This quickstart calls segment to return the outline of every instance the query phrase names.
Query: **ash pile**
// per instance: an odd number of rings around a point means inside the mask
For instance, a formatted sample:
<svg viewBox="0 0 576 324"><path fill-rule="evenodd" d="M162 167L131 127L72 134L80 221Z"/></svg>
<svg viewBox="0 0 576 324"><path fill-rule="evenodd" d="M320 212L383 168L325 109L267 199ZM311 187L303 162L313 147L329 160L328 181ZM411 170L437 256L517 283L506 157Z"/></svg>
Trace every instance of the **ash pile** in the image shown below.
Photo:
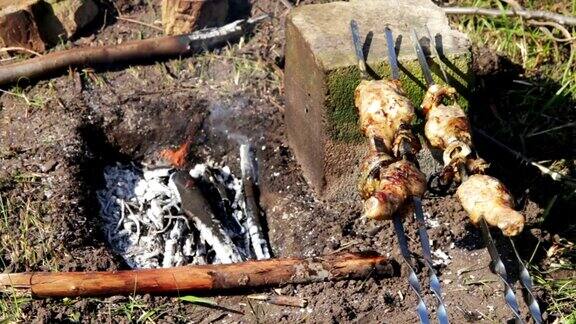
<svg viewBox="0 0 576 324"><path fill-rule="evenodd" d="M249 145L242 145L240 150L242 178L237 178L228 167L211 161L197 165L190 170L178 170L169 167L150 169L133 164L118 164L105 167L104 171L105 187L97 192L104 231L108 243L115 253L121 256L130 268L153 268L200 264L232 263L255 259L270 259L269 247L260 223L261 214L254 195L257 183L256 166Z"/></svg>

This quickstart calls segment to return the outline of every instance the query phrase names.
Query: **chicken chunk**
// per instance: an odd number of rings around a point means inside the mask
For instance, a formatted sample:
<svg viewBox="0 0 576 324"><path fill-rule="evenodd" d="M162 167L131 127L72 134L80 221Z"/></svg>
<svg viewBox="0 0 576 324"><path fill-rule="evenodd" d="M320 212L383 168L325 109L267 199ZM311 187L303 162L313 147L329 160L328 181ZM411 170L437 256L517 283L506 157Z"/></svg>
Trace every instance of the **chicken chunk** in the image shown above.
<svg viewBox="0 0 576 324"><path fill-rule="evenodd" d="M382 143L386 152L392 152L395 144L396 133L412 124L416 117L414 108L410 100L406 98L405 94L398 81L385 80L371 81L363 80L358 86L355 91L355 104L359 112L359 118L361 130L368 137L374 140L379 139ZM376 144L372 143L373 148Z"/></svg>
<svg viewBox="0 0 576 324"><path fill-rule="evenodd" d="M360 183L360 192L364 200L364 208L363 215L368 218L379 220L387 219L391 219L393 215L401 207L402 207L411 196L416 196L421 197L424 193L426 189L426 176L419 170L415 164L406 160L401 160L390 164L382 166L379 170L362 170L371 176L365 177L365 180ZM364 165L375 165L373 162Z"/></svg>
<svg viewBox="0 0 576 324"><path fill-rule="evenodd" d="M514 236L518 234L522 231L524 224L524 217L517 211L513 209L513 198L503 184L498 180L490 176L484 175L472 175L457 188L457 195L464 209L467 211L472 222L477 224L483 217L488 224L500 228L505 236Z"/></svg>
<svg viewBox="0 0 576 324"><path fill-rule="evenodd" d="M440 105L442 101L445 97L454 98L456 94L455 88L447 86L442 86L437 84L433 84L435 85L430 86L427 91L424 97L421 107L426 116L430 110L435 107Z"/></svg>
<svg viewBox="0 0 576 324"><path fill-rule="evenodd" d="M444 150L454 143L458 142L466 145L472 147L470 127L467 116L459 106L453 105L446 106L441 104L431 109L426 116L425 131L426 136L432 146L439 149Z"/></svg>

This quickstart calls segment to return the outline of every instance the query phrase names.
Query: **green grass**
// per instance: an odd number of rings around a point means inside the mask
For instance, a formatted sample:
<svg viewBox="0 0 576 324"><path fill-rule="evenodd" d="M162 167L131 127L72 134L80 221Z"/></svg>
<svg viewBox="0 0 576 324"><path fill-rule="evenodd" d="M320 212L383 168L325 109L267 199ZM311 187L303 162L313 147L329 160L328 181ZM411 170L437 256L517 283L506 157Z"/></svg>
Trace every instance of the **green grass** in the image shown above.
<svg viewBox="0 0 576 324"><path fill-rule="evenodd" d="M24 91L24 89L18 86L14 86L9 90L4 90L0 89L0 92L22 99L29 107L37 108L41 108L45 106L45 104L51 99L43 95L35 95L31 96Z"/></svg>
<svg viewBox="0 0 576 324"><path fill-rule="evenodd" d="M567 240L561 240L553 246L555 252L550 252L552 260L548 269L543 270L538 267L532 267L535 284L544 288L548 294L548 312L560 317L564 323L576 323L576 279L574 276L576 269L576 249L574 243Z"/></svg>
<svg viewBox="0 0 576 324"><path fill-rule="evenodd" d="M24 197L12 194L10 189L16 187L29 192L43 190L36 174L22 173L13 175L10 179L0 179L0 222L0 260L2 260L0 271L13 265L12 271L31 269L56 270L59 268L59 262L63 253L61 245L54 236L55 230L45 216L50 213L42 202L29 197Z"/></svg>
<svg viewBox="0 0 576 324"><path fill-rule="evenodd" d="M509 59L524 70L515 77L514 83L506 89L492 89L501 92L497 111L487 117L493 125L491 132L499 138L504 138L524 154L534 159L555 161L574 156L562 156L567 152L558 148L562 147L570 149L575 125L576 113L574 103L576 99L576 32L573 27L566 30L575 39L570 42L559 42L553 38L565 37L557 28L535 25L529 21L515 17L478 17L463 16L454 18L459 29L468 34L473 42L482 47L487 46ZM576 11L576 2L534 1L525 1L525 9L549 10L565 14L570 14ZM464 0L457 3L462 6L493 7L504 8L501 3L484 0ZM560 170L562 165L556 165Z"/></svg>
<svg viewBox="0 0 576 324"><path fill-rule="evenodd" d="M156 323L161 316L165 313L164 306L151 308L145 301L143 301L141 296L130 296L128 301L117 306L112 310L115 314L123 316L126 321L130 323Z"/></svg>
<svg viewBox="0 0 576 324"><path fill-rule="evenodd" d="M22 307L30 302L31 298L28 296L18 296L17 294L7 293L0 293L0 324L16 323L22 321L23 312Z"/></svg>
<svg viewBox="0 0 576 324"><path fill-rule="evenodd" d="M498 51L505 54L525 69L528 77L543 73L549 78L556 81L561 85L562 93L568 93L576 96L576 52L570 47L575 42L558 42L553 37L560 38L564 37L558 29L547 26L535 25L524 19L513 17L462 17L459 21L459 26L463 31L468 33L473 41L479 44L485 44ZM540 1L528 0L523 7L527 9L550 10L570 15L576 12L576 3L569 4L568 1ZM504 9L502 3L484 0L476 0L472 1L459 1L459 5L481 7L496 7ZM566 29L571 33L572 37L576 37L574 29Z"/></svg>

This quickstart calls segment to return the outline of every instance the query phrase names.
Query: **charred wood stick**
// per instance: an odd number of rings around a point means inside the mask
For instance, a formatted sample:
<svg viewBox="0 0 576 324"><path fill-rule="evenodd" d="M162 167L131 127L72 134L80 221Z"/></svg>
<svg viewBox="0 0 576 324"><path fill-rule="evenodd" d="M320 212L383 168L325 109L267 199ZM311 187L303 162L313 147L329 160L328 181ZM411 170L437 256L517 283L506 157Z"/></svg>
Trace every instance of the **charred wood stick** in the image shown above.
<svg viewBox="0 0 576 324"><path fill-rule="evenodd" d="M56 52L20 62L0 67L0 85L17 82L23 79L35 79L45 77L70 68L101 67L108 65L124 63L132 64L136 61L147 61L195 53L203 50L207 50L230 41L236 40L249 31L268 16L260 16L255 18L246 20L238 20L222 27L203 29L190 34L137 41L133 41L117 45L100 47L78 48Z"/></svg>
<svg viewBox="0 0 576 324"><path fill-rule="evenodd" d="M444 7L443 9L446 14L451 15L472 15L491 16L495 17L502 16L516 16L528 19L552 21L562 25L572 26L576 26L576 17L563 15L552 12L539 10L526 10L522 9L514 10L504 10L488 8L470 7Z"/></svg>
<svg viewBox="0 0 576 324"><path fill-rule="evenodd" d="M191 219L200 233L201 238L209 244L214 250L218 259L223 263L233 263L245 260L231 238L222 227L221 223L215 217L208 202L203 196L194 179L190 176L188 172L180 170L174 173L171 177L181 202L183 211L187 218Z"/></svg>
<svg viewBox="0 0 576 324"><path fill-rule="evenodd" d="M257 189L256 186L258 180L254 157L250 144L242 144L240 147L240 155L243 191L245 198L245 202L243 209L246 217L247 233L251 243L256 259L267 259L271 257L267 241L265 238L260 220L260 209L257 203L256 198Z"/></svg>
<svg viewBox="0 0 576 324"><path fill-rule="evenodd" d="M370 252L364 253L348 253L303 259L292 258L252 261L242 263L213 265L187 266L171 268L133 270L106 272L40 272L5 274L0 274L0 291L21 290L31 292L32 296L37 298L52 297L73 297L150 294L203 293L226 290L301 283L300 284L351 279L364 279L372 275L381 276L395 276L395 267L383 256Z"/></svg>

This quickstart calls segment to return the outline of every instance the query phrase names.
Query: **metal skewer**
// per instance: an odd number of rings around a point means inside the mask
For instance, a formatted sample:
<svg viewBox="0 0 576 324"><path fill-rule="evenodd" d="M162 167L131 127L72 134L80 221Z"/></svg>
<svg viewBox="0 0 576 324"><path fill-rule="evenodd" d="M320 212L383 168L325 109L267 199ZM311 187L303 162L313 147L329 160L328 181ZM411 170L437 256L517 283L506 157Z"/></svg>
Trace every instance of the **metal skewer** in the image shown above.
<svg viewBox="0 0 576 324"><path fill-rule="evenodd" d="M519 269L520 280L522 285L526 291L528 295L528 306L532 317L537 324L542 323L542 317L540 308L537 300L532 290L533 282L531 277L518 252L515 246L514 241L511 237L509 237L510 243L517 260L518 265ZM426 26L427 36L429 37L434 55L440 59L440 55L439 55L436 42L432 42L433 39L430 32L428 26ZM439 64L440 69L444 77L445 82L448 84L448 78L446 73L441 62Z"/></svg>
<svg viewBox="0 0 576 324"><path fill-rule="evenodd" d="M483 238L487 246L487 249L491 258L492 271L499 277L504 286L505 300L507 305L512 311L518 323L525 323L520 315L518 303L513 289L508 281L507 271L500 257L493 239L491 235L487 224L484 218L480 218L480 226ZM432 86L434 83L431 72L418 39L418 36L414 28L411 35L415 51L428 87ZM463 164L459 166L459 171L462 181L466 180L468 176ZM442 65L439 65L446 79L445 81L448 83L447 76L443 69ZM432 49L437 57L438 55L435 45L431 45ZM430 33L428 30L428 36L432 42Z"/></svg>
<svg viewBox="0 0 576 324"><path fill-rule="evenodd" d="M417 57L427 85L429 87L435 84L434 79L433 81L432 75L422 48L419 42L418 36L414 28L412 31L411 37Z"/></svg>
<svg viewBox="0 0 576 324"><path fill-rule="evenodd" d="M426 229L422 206L420 198L414 197L413 199L415 207L415 213L417 222L419 226L419 233L423 254L424 262L429 271L430 289L434 294L437 300L438 305L437 310L437 315L439 323L449 323L447 312L444 303L442 295L441 285L434 268L432 262L429 238Z"/></svg>
<svg viewBox="0 0 576 324"><path fill-rule="evenodd" d="M394 230L396 235L402 256L409 270L409 275L408 280L411 288L417 296L419 301L417 307L417 312L419 319L422 324L429 324L429 313L426 307L421 291L421 286L411 262L411 253L409 249L400 214L396 213L393 217ZM359 69L361 73L361 77L365 80L371 79L367 71L362 48L360 41L359 30L357 22L355 20L351 20L350 24L353 43L358 62ZM398 73L396 64L396 71L394 71L394 66L392 73L397 77Z"/></svg>
<svg viewBox="0 0 576 324"><path fill-rule="evenodd" d="M394 80L398 80L399 78L399 70L398 63L396 55L395 45L391 29L387 26L385 29L386 40L387 44L388 58L391 69L391 73L393 81Z"/></svg>
<svg viewBox="0 0 576 324"><path fill-rule="evenodd" d="M527 301L530 313L536 324L542 323L542 316L540 308L537 300L532 290L533 282L531 277L518 252L515 246L513 239L509 238L512 248L517 259L518 266L519 270L520 281L522 285L526 290L527 294Z"/></svg>
<svg viewBox="0 0 576 324"><path fill-rule="evenodd" d="M397 238L403 258L409 270L409 276L408 280L411 288L417 296L419 300L417 308L417 312L421 323L425 324L429 324L429 313L424 302L421 292L421 287L419 281L413 268L411 262L411 254L408 247L407 240L404 230L401 217L398 213L393 216L393 222Z"/></svg>
<svg viewBox="0 0 576 324"><path fill-rule="evenodd" d="M430 282L430 289L434 294L437 300L437 316L440 324L448 324L449 322L442 295L441 285L434 268L432 264L432 260L430 246L430 242L425 225L423 209L421 201L419 197L414 196L413 200L415 211L414 213L420 230L418 231L422 249L424 262L428 269ZM398 63L396 55L392 31L386 26L385 31L387 43L389 62L392 72L392 80L398 80L399 78Z"/></svg>

